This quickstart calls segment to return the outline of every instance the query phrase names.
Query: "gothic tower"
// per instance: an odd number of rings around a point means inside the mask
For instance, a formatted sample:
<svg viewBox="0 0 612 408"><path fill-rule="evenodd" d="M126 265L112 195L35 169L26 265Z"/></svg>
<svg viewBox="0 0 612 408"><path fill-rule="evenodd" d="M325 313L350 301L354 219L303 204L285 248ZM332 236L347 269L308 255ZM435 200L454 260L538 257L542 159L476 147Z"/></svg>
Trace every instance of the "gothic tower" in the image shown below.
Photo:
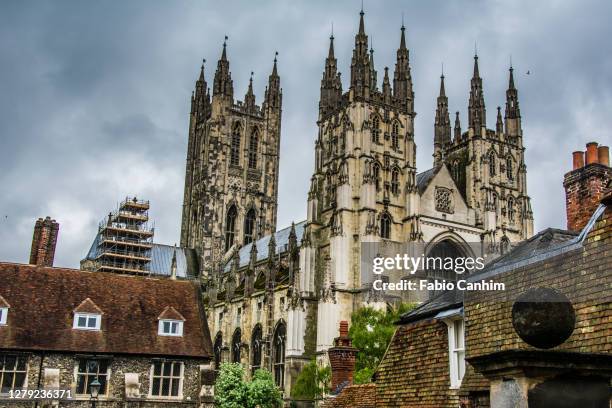
<svg viewBox="0 0 612 408"><path fill-rule="evenodd" d="M363 289L359 271L361 242L375 242L387 239L401 240L406 234L406 220L418 215L415 182L416 171L414 133L414 97L405 30L402 25L392 90L386 67L381 91L377 86L373 50L368 51L368 37L365 30L364 14L361 10L352 56L349 89L343 93L334 52L334 37L331 38L321 84L318 123L318 136L315 143L315 167L308 197L307 223L300 251L300 275L298 292L305 298L317 298L317 350L323 350L331 346L340 320L349 320L353 309L364 303L367 294ZM294 319L289 319L289 336L301 336L298 332L292 332Z"/></svg>
<svg viewBox="0 0 612 408"><path fill-rule="evenodd" d="M225 254L264 235L273 233L276 228L282 95L275 56L262 104L257 106L253 88L253 72L243 101L235 101L233 85L227 54L227 46L225 41L214 77L212 98L206 83L203 64L192 95L181 233L181 246L195 248L200 257L200 267L203 277L207 277L218 268Z"/></svg>
<svg viewBox="0 0 612 408"><path fill-rule="evenodd" d="M486 112L482 79L480 75L477 55L475 55L468 106L468 129L462 134L458 111L455 120L454 139L451 141L445 137L450 134L450 123L441 128L437 112L434 139L436 160L444 160L448 167L467 204L476 211L476 225L484 230L484 241L491 246L492 250L501 249L510 242L518 242L533 235L533 216L526 184L526 170L518 93L514 83L513 68L509 68L509 81L506 93L506 105L504 118L502 118L501 107L497 107L496 125L494 130L486 128ZM442 100L443 83L438 102L438 111L443 107L447 107L447 101ZM448 141L444 148L442 140Z"/></svg>

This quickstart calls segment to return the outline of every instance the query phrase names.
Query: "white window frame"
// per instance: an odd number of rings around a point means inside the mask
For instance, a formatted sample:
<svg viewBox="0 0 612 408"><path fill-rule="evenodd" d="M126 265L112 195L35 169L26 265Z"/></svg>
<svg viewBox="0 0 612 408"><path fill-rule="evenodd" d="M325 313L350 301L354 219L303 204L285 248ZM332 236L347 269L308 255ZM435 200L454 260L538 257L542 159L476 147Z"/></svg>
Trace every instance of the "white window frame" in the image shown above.
<svg viewBox="0 0 612 408"><path fill-rule="evenodd" d="M98 331L101 329L101 320L102 316L100 314L90 313L85 313L75 312L74 315L73 325L73 329L79 330L83 330ZM86 318L86 326L84 327L78 324L80 318ZM95 327L90 327L89 324L90 319L95 319Z"/></svg>
<svg viewBox="0 0 612 408"><path fill-rule="evenodd" d="M183 321L179 320L171 319L160 319L158 327L158 335L162 336L179 337L183 337ZM174 325L176 325L176 332L167 332L163 329L166 323L169 323L171 328Z"/></svg>
<svg viewBox="0 0 612 408"><path fill-rule="evenodd" d="M452 319L445 319L444 322L447 326L448 331L449 363L450 387L452 389L456 389L460 387L466 369L465 356L465 321L461 318L456 318Z"/></svg>
<svg viewBox="0 0 612 408"><path fill-rule="evenodd" d="M28 388L29 366L29 360L26 355L18 354L4 353L0 353L0 360L5 358L7 356L13 356L17 359L21 358L25 360L25 371L17 369L17 362L14 370L6 370L6 367L3 366L0 370L0 395L8 395L8 391L3 393L2 392L1 386L4 379L3 377L9 373L8 375L16 375L16 373L25 373L24 382L21 387L15 387L8 390L26 389ZM13 383L15 380L13 376Z"/></svg>
<svg viewBox="0 0 612 408"><path fill-rule="evenodd" d="M0 307L0 326L7 325L7 320L9 308L5 307Z"/></svg>
<svg viewBox="0 0 612 408"><path fill-rule="evenodd" d="M178 400L183 400L184 373L185 365L183 361L176 361L168 360L166 361L153 361L150 369L148 398L151 399ZM180 364L180 372L179 385L178 396L168 396L152 395L153 388L154 374L154 368L156 363L169 364ZM162 366L160 378L160 391L162 387L161 381L165 378L169 378L163 376L163 366ZM176 378L171 374L171 378Z"/></svg>
<svg viewBox="0 0 612 408"><path fill-rule="evenodd" d="M77 389L78 379L79 376L86 376L93 377L93 372L91 376L87 373L79 373L79 365L81 360L99 360L95 358L83 358L81 359L76 359L73 371L74 381L74 392L77 397L81 397L86 396L90 398L89 387L85 387L87 391L85 394L81 394L77 393ZM100 392L99 397L102 398L108 397L110 393L111 367L111 362L112 361L108 360L106 374L98 374L106 377L106 388L104 393ZM87 384L91 385L91 381ZM99 376L95 376L99 378Z"/></svg>

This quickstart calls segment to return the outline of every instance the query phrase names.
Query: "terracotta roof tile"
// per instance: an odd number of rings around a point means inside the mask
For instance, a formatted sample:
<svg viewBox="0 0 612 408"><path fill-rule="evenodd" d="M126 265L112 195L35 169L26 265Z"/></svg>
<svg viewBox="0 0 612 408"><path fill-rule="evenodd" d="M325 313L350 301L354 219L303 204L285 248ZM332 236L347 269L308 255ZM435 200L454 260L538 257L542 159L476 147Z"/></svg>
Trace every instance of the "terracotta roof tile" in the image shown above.
<svg viewBox="0 0 612 408"><path fill-rule="evenodd" d="M370 382L369 384L353 385L345 387L337 396L326 400L321 407L324 408L373 408L377 406L376 401L376 385Z"/></svg>
<svg viewBox="0 0 612 408"><path fill-rule="evenodd" d="M177 356L200 358L210 358L212 347L202 303L199 285L192 281L142 277L16 264L0 263L0 294L11 306L8 325L0 328L0 348L7 349L61 351L77 352ZM82 305L87 298L103 312L100 331L85 331L72 329L74 309ZM172 308L184 318L184 335L180 337L158 336L158 316L167 308Z"/></svg>

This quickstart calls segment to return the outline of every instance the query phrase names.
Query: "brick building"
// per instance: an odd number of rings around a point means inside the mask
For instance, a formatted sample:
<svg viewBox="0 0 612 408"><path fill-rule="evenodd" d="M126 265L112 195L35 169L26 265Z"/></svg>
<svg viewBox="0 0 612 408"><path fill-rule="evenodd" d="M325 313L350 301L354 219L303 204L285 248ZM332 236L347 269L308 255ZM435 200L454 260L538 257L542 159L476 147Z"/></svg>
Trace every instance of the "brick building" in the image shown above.
<svg viewBox="0 0 612 408"><path fill-rule="evenodd" d="M212 346L199 285L191 281L160 277L156 278L58 268L47 265L0 263L0 385L0 407L33 407L34 401L11 400L8 392L23 388L34 389L66 389L72 396L59 401L61 407L90 407L90 384L97 378L101 385L97 407L205 407L211 400L210 386ZM34 244L41 247L31 249L42 259L53 259L53 253L45 253L51 246L36 238L41 232L37 221ZM43 221L42 226L57 230L57 224ZM37 406L50 406L54 401L39 401Z"/></svg>
<svg viewBox="0 0 612 408"><path fill-rule="evenodd" d="M588 164L575 160L574 169L565 176L566 193L570 231L549 228L524 241L489 265L481 272L466 279L470 282L490 279L505 284L505 291L448 291L401 317L390 345L374 376L374 386L348 386L325 406L350 407L355 399L371 401L366 407L460 407L464 408L507 407L609 407L612 372L612 327L612 303L610 283L612 279L612 177L606 150L591 143L587 147Z"/></svg>

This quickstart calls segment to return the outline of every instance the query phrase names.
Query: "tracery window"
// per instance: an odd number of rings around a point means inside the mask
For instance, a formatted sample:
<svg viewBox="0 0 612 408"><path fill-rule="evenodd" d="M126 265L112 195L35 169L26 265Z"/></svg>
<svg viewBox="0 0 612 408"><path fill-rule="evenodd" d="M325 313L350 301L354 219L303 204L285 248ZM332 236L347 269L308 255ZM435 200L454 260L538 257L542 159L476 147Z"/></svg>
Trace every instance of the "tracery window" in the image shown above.
<svg viewBox="0 0 612 408"><path fill-rule="evenodd" d="M396 167L392 170L391 181L391 192L396 195L399 193L399 171Z"/></svg>
<svg viewBox="0 0 612 408"><path fill-rule="evenodd" d="M513 180L513 167L512 158L510 157L508 157L506 161L506 173L508 180Z"/></svg>
<svg viewBox="0 0 612 408"><path fill-rule="evenodd" d="M444 187L436 187L434 195L434 199L437 212L438 211L450 214L454 212L452 197L452 191Z"/></svg>
<svg viewBox="0 0 612 408"><path fill-rule="evenodd" d="M255 211L252 207L247 213L245 218L244 227L244 246L252 242L253 242L255 233L256 217Z"/></svg>
<svg viewBox="0 0 612 408"><path fill-rule="evenodd" d="M507 203L507 207L508 218L510 221L514 221L515 215L515 201L513 197L509 197Z"/></svg>
<svg viewBox="0 0 612 408"><path fill-rule="evenodd" d="M240 351L241 343L241 331L240 329L236 329L232 338L231 348L232 358L232 362L235 363L240 363L241 355L241 349Z"/></svg>
<svg viewBox="0 0 612 408"><path fill-rule="evenodd" d="M254 128L251 134L249 142L248 165L249 169L256 169L257 165L258 147L259 137L257 128Z"/></svg>
<svg viewBox="0 0 612 408"><path fill-rule="evenodd" d="M495 156L493 152L492 151L489 155L489 170L490 176L495 176L496 172L496 167Z"/></svg>
<svg viewBox="0 0 612 408"><path fill-rule="evenodd" d="M241 127L239 123L235 124L232 134L230 150L230 164L236 166L240 165L240 155L241 133Z"/></svg>
<svg viewBox="0 0 612 408"><path fill-rule="evenodd" d="M225 250L226 252L230 249L234 242L235 236L235 228L237 213L236 207L233 204L229 209L227 213L226 219L225 242Z"/></svg>
<svg viewBox="0 0 612 408"><path fill-rule="evenodd" d="M380 224L380 236L384 239L390 239L391 229L391 218L389 214L387 213L383 213L381 217Z"/></svg>
<svg viewBox="0 0 612 408"><path fill-rule="evenodd" d="M399 126L397 121L393 122L391 135L392 147L395 149L399 148Z"/></svg>
<svg viewBox="0 0 612 408"><path fill-rule="evenodd" d="M273 363L275 384L283 389L284 383L285 354L286 334L286 329L284 323L279 323L274 333L273 343L274 351L273 349L274 356Z"/></svg>
<svg viewBox="0 0 612 408"><path fill-rule="evenodd" d="M378 117L379 116L374 116L373 120L372 121L372 129L371 127L372 141L374 143L380 143L380 121Z"/></svg>
<svg viewBox="0 0 612 408"><path fill-rule="evenodd" d="M257 369L261 368L262 352L262 330L261 325L258 324L255 328L251 340L251 348L252 352L251 359L251 369L253 375Z"/></svg>

